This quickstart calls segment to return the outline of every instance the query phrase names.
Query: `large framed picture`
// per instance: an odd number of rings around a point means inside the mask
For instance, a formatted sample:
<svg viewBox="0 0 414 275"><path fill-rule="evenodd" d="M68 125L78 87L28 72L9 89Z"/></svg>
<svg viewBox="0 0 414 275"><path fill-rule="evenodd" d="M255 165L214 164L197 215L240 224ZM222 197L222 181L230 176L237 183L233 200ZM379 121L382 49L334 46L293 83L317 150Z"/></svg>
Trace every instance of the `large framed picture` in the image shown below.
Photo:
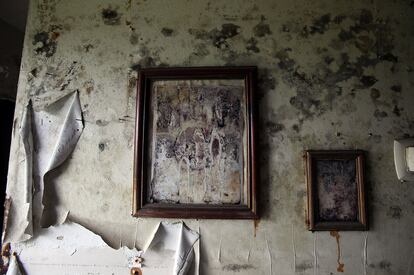
<svg viewBox="0 0 414 275"><path fill-rule="evenodd" d="M159 68L143 69L138 72L138 85L136 115L133 197L133 215L139 217L249 219L257 218L256 194L255 127L255 114L254 93L257 67L196 67L194 68Z"/></svg>
<svg viewBox="0 0 414 275"><path fill-rule="evenodd" d="M364 173L364 152L360 150L332 150L318 151L310 150L305 152L305 161L307 188L308 209L307 213L308 219L308 228L313 231L322 230L368 230L365 200Z"/></svg>

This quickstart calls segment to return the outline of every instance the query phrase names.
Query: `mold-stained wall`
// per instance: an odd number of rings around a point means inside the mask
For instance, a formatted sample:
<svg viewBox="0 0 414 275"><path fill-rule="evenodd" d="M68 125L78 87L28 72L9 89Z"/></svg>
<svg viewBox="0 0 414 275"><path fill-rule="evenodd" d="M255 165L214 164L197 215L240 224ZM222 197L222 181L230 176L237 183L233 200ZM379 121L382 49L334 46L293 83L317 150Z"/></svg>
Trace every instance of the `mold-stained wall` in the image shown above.
<svg viewBox="0 0 414 275"><path fill-rule="evenodd" d="M186 220L189 226L200 233L201 274L354 274L389 275L414 274L414 232L414 183L399 183L394 170L392 145L395 138L414 136L414 94L413 90L414 38L414 3L409 0L337 1L319 0L261 1L229 0L224 1L98 0L80 1L35 0L31 1L20 76L15 117L16 129L28 100L32 98L34 110L40 110L61 96L79 90L85 124L84 130L70 159L53 173L53 179L45 184L44 204L50 224L59 219L56 208L70 211L69 218L100 234L113 247L121 244L141 248L159 219L138 219L131 217L131 204L136 81L135 68L163 66L256 65L259 69L259 88L256 94L260 119L260 192L259 197L260 221ZM306 190L302 154L305 149L355 149L367 150L367 183L370 230L366 232L308 232L305 223ZM17 184L16 179L24 169L15 153L19 150L18 131L14 131L9 173L9 184Z"/></svg>

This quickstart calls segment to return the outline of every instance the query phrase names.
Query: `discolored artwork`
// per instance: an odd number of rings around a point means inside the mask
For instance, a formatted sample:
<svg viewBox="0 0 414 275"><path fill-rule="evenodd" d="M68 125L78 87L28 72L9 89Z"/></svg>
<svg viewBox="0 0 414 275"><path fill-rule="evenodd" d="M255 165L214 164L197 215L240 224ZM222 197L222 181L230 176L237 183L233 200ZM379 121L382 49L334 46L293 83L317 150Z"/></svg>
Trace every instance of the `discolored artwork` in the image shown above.
<svg viewBox="0 0 414 275"><path fill-rule="evenodd" d="M367 225L365 209L364 184L364 175L363 171L364 159L363 151L357 150L327 151L313 151L311 150L306 152L306 169L308 192L308 222L310 230L363 230L367 229Z"/></svg>
<svg viewBox="0 0 414 275"><path fill-rule="evenodd" d="M356 165L355 160L316 160L316 174L317 184L319 216L319 221L356 221L358 214L358 203L356 179Z"/></svg>
<svg viewBox="0 0 414 275"><path fill-rule="evenodd" d="M254 85L255 67L233 67L231 68L184 68L150 69L140 71L140 82L137 103L137 117L134 196L134 211L137 216L216 218L256 218L253 121L254 113L251 97Z"/></svg>
<svg viewBox="0 0 414 275"><path fill-rule="evenodd" d="M243 141L245 134L245 115L242 106L245 106L244 91L244 82L240 80L207 81L193 80L181 81L155 81L152 86L152 94L151 109L155 111L150 114L151 165L148 172L151 184L147 196L147 200L152 203L238 204L245 203L243 196L243 162L246 158Z"/></svg>

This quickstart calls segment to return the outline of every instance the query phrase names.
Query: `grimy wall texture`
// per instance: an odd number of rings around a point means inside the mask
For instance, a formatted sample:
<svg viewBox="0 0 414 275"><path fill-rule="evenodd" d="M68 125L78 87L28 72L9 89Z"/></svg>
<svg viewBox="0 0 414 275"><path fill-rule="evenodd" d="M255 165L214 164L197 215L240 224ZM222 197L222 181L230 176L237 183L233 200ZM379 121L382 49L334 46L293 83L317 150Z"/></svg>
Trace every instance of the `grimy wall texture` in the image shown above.
<svg viewBox="0 0 414 275"><path fill-rule="evenodd" d="M414 136L414 46L414 2L410 0L335 1L321 0L258 1L230 0L223 1L99 0L81 1L31 0L18 90L15 122L20 121L24 107L31 98L36 106L46 105L51 98L79 90L85 123L85 129L70 160L55 172L55 180L45 187L46 207L52 209L59 207L70 211L70 218L99 234L114 247L121 242L132 247L137 227L136 247L141 248L158 220L131 218L131 205L136 79L135 69L161 66L256 65L260 69L257 96L260 126L260 221L190 220L184 221L201 234L201 274L354 274L389 275L414 274L414 212L414 183L401 183L397 180L393 164L393 139ZM370 230L366 232L339 232L339 239L326 232L308 232L305 225L306 191L302 154L305 149L356 149L367 150L367 183ZM17 146L18 131L14 131L10 168L17 168L19 160L13 153ZM344 264L343 273L337 271L339 264ZM16 169L10 169L11 177Z"/></svg>

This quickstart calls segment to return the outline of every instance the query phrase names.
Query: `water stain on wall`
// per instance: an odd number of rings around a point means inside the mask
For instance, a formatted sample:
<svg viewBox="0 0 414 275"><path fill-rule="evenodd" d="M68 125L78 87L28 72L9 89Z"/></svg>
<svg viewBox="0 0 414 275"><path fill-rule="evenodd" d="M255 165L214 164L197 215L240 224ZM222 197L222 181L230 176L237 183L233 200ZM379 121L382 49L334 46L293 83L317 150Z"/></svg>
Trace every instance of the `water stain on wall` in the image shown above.
<svg viewBox="0 0 414 275"><path fill-rule="evenodd" d="M336 239L337 247L337 265L338 263L337 270L339 272L344 272L344 263L341 263L341 257L340 240L340 235L338 231L330 231L330 235Z"/></svg>

